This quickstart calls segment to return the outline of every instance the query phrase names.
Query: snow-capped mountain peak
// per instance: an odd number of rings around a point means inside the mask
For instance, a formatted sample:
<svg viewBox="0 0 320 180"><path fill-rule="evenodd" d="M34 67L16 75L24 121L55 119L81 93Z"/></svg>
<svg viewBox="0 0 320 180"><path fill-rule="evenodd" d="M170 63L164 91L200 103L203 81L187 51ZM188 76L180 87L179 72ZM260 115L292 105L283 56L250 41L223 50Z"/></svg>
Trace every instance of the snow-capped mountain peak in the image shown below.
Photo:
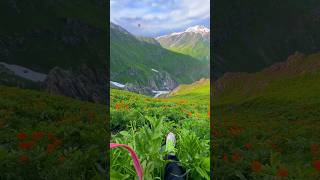
<svg viewBox="0 0 320 180"><path fill-rule="evenodd" d="M184 32L188 32L203 33L209 33L210 31L211 30L202 25L197 25L192 27L186 28L188 29Z"/></svg>
<svg viewBox="0 0 320 180"><path fill-rule="evenodd" d="M155 39L166 38L168 37L180 35L184 33L189 32L200 33L201 35L205 35L206 33L210 33L210 29L202 25L195 25L197 26L193 26L186 29L185 31L181 32L174 32L170 34L166 35L163 35L155 38Z"/></svg>

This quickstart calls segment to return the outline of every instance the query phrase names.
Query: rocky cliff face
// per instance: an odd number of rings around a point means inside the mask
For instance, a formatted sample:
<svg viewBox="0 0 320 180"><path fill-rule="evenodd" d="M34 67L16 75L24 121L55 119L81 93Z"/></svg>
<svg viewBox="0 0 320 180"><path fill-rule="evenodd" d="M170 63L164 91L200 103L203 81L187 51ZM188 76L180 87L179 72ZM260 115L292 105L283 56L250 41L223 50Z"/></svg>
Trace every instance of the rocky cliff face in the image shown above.
<svg viewBox="0 0 320 180"><path fill-rule="evenodd" d="M123 89L129 91L141 94L150 95L150 96L154 94L152 91L152 88L143 86L130 83L127 83Z"/></svg>
<svg viewBox="0 0 320 180"><path fill-rule="evenodd" d="M175 88L178 84L171 76L169 73L165 72L156 72L158 73L154 73L154 75L148 80L149 86L150 87L154 90L170 90Z"/></svg>
<svg viewBox="0 0 320 180"><path fill-rule="evenodd" d="M118 89L122 89L133 92L137 93L142 94L153 96L158 93L155 91L169 91L173 89L178 86L178 83L171 77L169 73L165 72L155 72L155 74L149 78L146 85L142 85L138 83L129 83L123 84L123 88L121 85L120 87L111 83L110 84L111 87L114 88Z"/></svg>
<svg viewBox="0 0 320 180"><path fill-rule="evenodd" d="M105 103L106 101L107 80L107 76L106 72L102 72L97 70L98 69L91 68L83 64L78 70L72 71L62 69L58 67L53 68L49 73L46 80L43 82L42 86L46 91L57 94L63 95L82 100L91 101L101 103Z"/></svg>

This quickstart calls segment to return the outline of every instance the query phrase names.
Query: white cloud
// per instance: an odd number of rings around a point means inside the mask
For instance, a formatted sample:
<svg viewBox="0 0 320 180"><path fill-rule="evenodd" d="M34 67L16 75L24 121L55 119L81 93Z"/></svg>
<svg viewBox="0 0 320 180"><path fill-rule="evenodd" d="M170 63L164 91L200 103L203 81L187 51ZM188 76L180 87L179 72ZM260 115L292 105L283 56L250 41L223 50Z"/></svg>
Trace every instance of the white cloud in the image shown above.
<svg viewBox="0 0 320 180"><path fill-rule="evenodd" d="M111 21L117 23L130 31L134 33L141 34L153 34L172 29L184 28L189 25L192 25L196 23L210 18L210 0L142 0L138 1L122 0L110 0L111 6ZM138 27L137 24L141 24L141 27Z"/></svg>

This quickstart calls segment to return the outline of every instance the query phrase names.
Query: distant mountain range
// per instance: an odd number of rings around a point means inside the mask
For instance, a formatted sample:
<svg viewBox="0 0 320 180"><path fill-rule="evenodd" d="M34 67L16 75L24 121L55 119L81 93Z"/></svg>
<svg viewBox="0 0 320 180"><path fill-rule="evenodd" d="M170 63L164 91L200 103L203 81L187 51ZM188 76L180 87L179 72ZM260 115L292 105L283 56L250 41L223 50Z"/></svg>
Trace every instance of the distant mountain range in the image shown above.
<svg viewBox="0 0 320 180"><path fill-rule="evenodd" d="M209 61L210 59L210 29L209 29L202 25L195 25L197 26L190 27L185 30L186 31L171 33L171 34L158 37L156 39L161 45L162 46L170 50L184 54L189 55L200 60Z"/></svg>
<svg viewBox="0 0 320 180"><path fill-rule="evenodd" d="M110 79L115 82L123 84L127 90L133 91L145 94L152 94L152 91L157 90L170 90L183 83L191 83L204 77L209 77L209 62L200 61L190 56L179 53L163 48L155 39L147 37L136 37L121 27L111 22L110 31Z"/></svg>
<svg viewBox="0 0 320 180"><path fill-rule="evenodd" d="M320 77L320 53L308 55L299 52L295 52L282 62L276 63L256 73L247 73L243 72L239 73L226 73L220 78L214 82L214 96L219 103L231 100L238 101L240 98L252 100L248 97L261 97L258 95L264 95L267 93L279 95L275 92L281 91L283 98L287 97L285 93L296 92L296 95L307 96L312 94L316 95L318 94ZM310 94L312 86L314 92ZM302 93L305 91L309 90L309 93ZM272 87L273 91L269 91ZM301 90L299 93L298 89Z"/></svg>

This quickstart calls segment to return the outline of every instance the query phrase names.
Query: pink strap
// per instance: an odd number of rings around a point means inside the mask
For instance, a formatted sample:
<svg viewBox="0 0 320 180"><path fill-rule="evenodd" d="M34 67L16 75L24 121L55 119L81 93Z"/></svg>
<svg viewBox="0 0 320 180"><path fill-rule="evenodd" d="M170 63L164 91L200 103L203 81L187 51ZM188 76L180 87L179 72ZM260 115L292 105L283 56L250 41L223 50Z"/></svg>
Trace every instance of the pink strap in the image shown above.
<svg viewBox="0 0 320 180"><path fill-rule="evenodd" d="M125 147L130 153L133 160L134 166L137 174L139 178L139 180L142 180L143 173L141 165L140 165L138 157L135 152L132 148L125 144L110 143L110 149L112 149L118 147Z"/></svg>

